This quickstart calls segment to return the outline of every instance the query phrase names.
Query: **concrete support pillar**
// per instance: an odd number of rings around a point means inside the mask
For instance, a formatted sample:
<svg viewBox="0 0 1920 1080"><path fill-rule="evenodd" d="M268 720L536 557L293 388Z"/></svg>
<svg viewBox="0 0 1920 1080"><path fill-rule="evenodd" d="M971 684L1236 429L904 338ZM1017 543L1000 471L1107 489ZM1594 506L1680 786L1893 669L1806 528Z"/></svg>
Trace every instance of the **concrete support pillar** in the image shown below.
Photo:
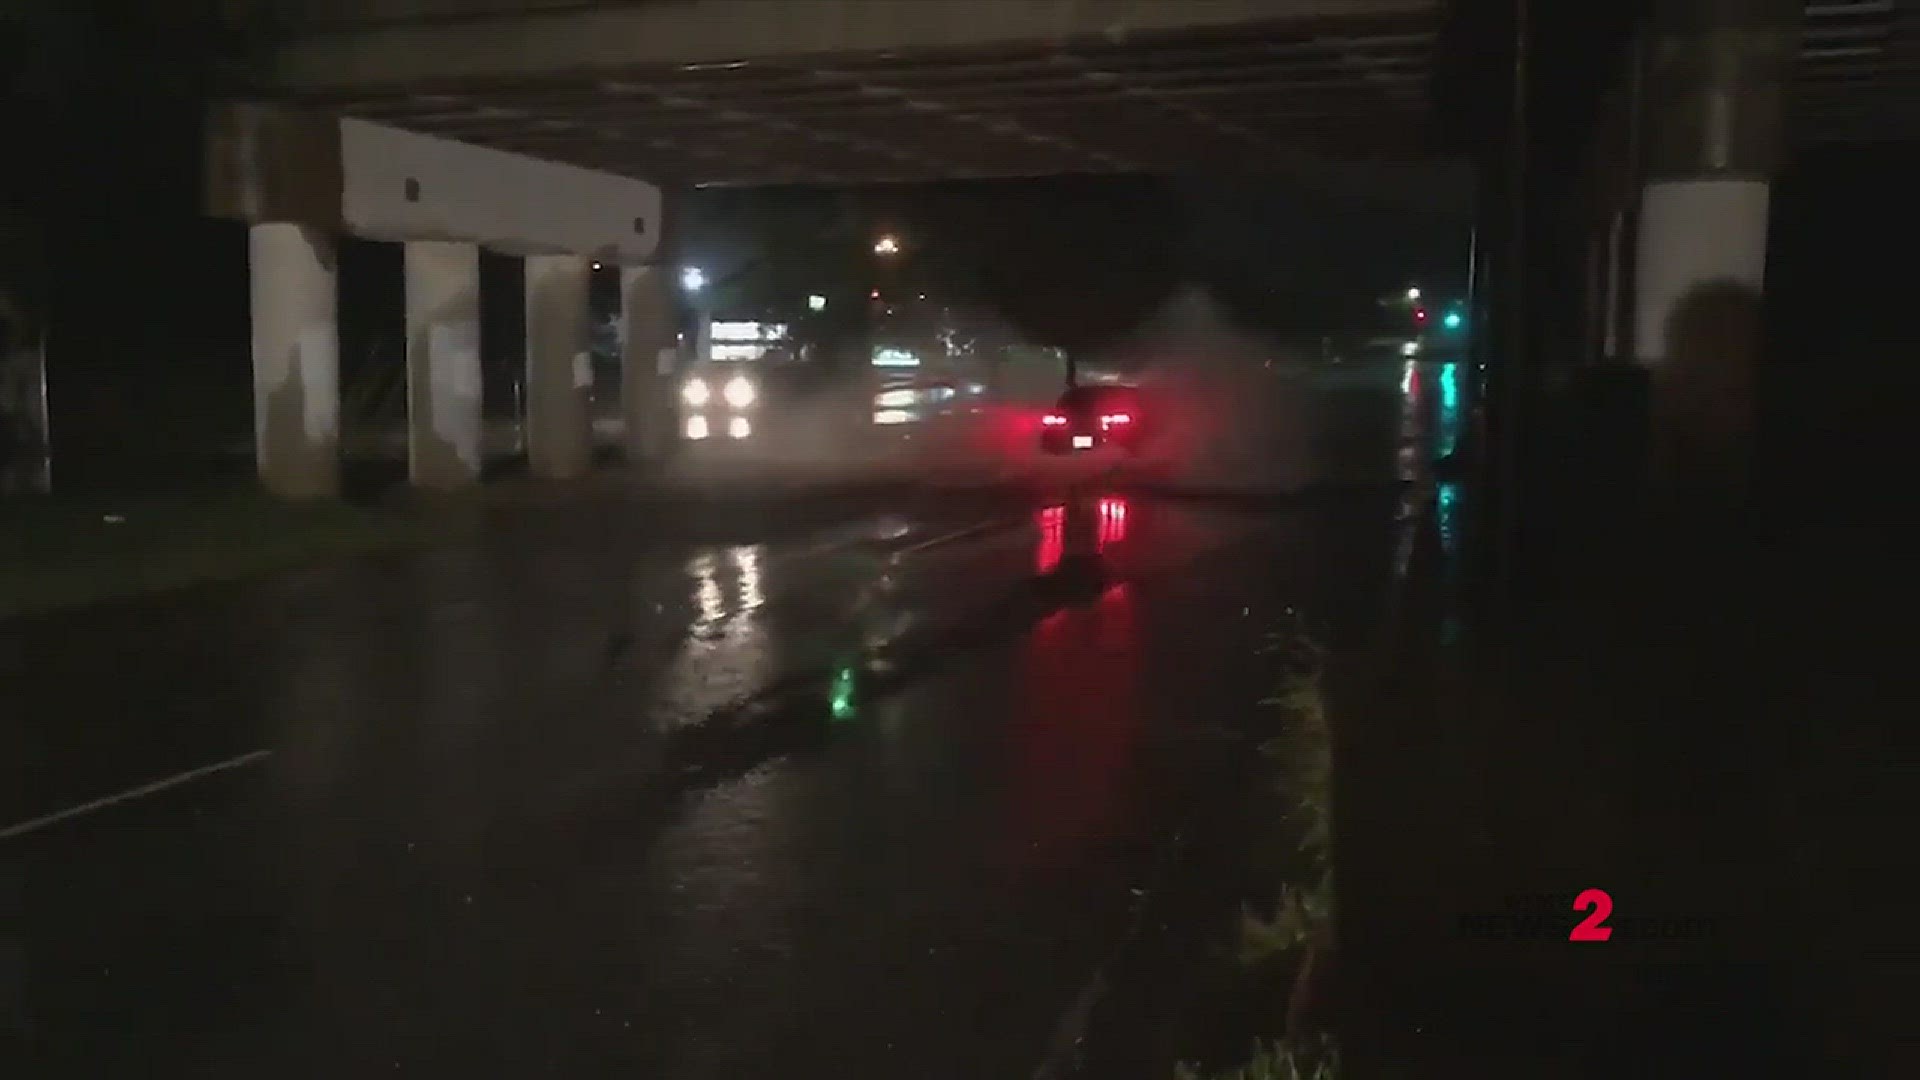
<svg viewBox="0 0 1920 1080"><path fill-rule="evenodd" d="M1744 487L1752 439L1771 178L1778 164L1790 63L1797 50L1798 4L1792 0L1667 0L1658 8L1647 58L1647 177L1641 196L1635 284L1634 348L1638 360L1649 368L1653 393L1653 465L1661 481L1732 492Z"/></svg>
<svg viewBox="0 0 1920 1080"><path fill-rule="evenodd" d="M675 436L675 396L674 377L678 368L673 274L665 265L629 266L621 269L624 416L627 424L627 453L629 462L636 465L661 460Z"/></svg>
<svg viewBox="0 0 1920 1080"><path fill-rule="evenodd" d="M47 402L44 334L23 317L9 319L4 294L0 294L0 496L15 494L45 494L51 490L51 460Z"/></svg>
<svg viewBox="0 0 1920 1080"><path fill-rule="evenodd" d="M257 475L268 492L285 498L330 497L338 492L339 350L337 323L337 262L331 237L296 223L264 223L250 227L249 252Z"/></svg>
<svg viewBox="0 0 1920 1080"><path fill-rule="evenodd" d="M527 395L526 440L530 470L537 476L563 480L585 473L591 464L589 397L592 385L588 319L589 261L576 255L530 256L525 261Z"/></svg>
<svg viewBox="0 0 1920 1080"><path fill-rule="evenodd" d="M477 483L482 463L482 376L480 344L478 247L472 243L448 241L409 241L404 252L407 325L408 450L410 479L415 486L438 491L456 490Z"/></svg>

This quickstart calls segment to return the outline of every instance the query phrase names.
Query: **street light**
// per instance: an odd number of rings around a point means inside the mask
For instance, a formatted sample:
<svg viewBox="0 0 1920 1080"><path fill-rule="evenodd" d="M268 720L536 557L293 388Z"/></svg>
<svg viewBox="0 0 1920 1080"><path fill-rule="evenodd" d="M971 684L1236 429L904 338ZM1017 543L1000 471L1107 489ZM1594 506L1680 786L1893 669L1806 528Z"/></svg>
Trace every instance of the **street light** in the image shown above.
<svg viewBox="0 0 1920 1080"><path fill-rule="evenodd" d="M1405 293L1407 301L1417 301L1421 299L1422 293L1418 287L1411 287Z"/></svg>
<svg viewBox="0 0 1920 1080"><path fill-rule="evenodd" d="M681 277L681 284L688 292L697 292L704 288L707 282L703 271L697 267L688 267L683 270Z"/></svg>
<svg viewBox="0 0 1920 1080"><path fill-rule="evenodd" d="M885 256L897 255L900 251L900 245L898 239L891 235L881 236L875 243L873 249L875 254Z"/></svg>

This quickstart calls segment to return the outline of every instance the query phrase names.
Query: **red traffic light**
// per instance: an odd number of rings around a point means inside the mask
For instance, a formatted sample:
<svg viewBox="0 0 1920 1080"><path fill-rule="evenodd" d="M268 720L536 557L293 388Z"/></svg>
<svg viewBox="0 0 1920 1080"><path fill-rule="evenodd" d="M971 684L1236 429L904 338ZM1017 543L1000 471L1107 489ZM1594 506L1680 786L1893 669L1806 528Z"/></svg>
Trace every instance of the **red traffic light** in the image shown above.
<svg viewBox="0 0 1920 1080"><path fill-rule="evenodd" d="M1413 313L1415 321L1424 324L1428 318L1428 311L1424 308L1416 308Z"/></svg>

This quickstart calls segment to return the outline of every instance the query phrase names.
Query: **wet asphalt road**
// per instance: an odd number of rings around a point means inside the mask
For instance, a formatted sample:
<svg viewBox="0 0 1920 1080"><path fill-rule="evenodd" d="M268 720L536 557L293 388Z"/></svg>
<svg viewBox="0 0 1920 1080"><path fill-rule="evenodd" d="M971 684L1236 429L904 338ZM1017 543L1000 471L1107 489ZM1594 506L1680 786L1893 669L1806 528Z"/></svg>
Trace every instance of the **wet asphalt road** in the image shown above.
<svg viewBox="0 0 1920 1080"><path fill-rule="evenodd" d="M1303 468L1331 485L1314 494L1235 505L1170 498L1108 478L1059 511L1060 476L988 489L895 491L789 503L692 504L627 497L504 512L478 542L3 626L13 782L0 791L0 903L12 908L0 946L0 1034L32 1075L526 1075L996 1077L1060 1074L1055 1048L1154 881L1166 845L1208 793L1209 762L1272 686L1253 648L1292 611L1354 640L1377 628L1394 571L1402 452L1433 436L1395 365L1316 376L1298 414L1314 425ZM1048 585L1079 526L1106 561L1104 583L1073 600ZM210 770L146 795L140 784Z"/></svg>

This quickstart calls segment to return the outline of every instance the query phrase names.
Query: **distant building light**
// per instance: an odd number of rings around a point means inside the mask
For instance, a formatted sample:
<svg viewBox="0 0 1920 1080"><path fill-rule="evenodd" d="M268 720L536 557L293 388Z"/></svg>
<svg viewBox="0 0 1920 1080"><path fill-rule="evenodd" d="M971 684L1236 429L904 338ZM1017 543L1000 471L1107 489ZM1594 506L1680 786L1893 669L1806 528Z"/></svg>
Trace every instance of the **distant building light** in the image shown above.
<svg viewBox="0 0 1920 1080"><path fill-rule="evenodd" d="M807 297L807 302L809 310L815 312L819 312L825 309L827 305L827 299L824 295L816 294L812 294Z"/></svg>
<svg viewBox="0 0 1920 1080"><path fill-rule="evenodd" d="M715 341L746 342L756 342L762 339L762 324L756 321L715 321L710 324L710 335Z"/></svg>
<svg viewBox="0 0 1920 1080"><path fill-rule="evenodd" d="M712 340L739 343L778 342L788 337L789 325L782 323L763 323L755 321L713 321L708 328Z"/></svg>
<svg viewBox="0 0 1920 1080"><path fill-rule="evenodd" d="M1417 301L1421 299L1422 295L1422 291L1417 287L1410 287L1406 292L1405 296L1408 301Z"/></svg>
<svg viewBox="0 0 1920 1080"><path fill-rule="evenodd" d="M898 349L883 348L875 352L871 361L873 366L892 367L920 367L920 359L911 352Z"/></svg>
<svg viewBox="0 0 1920 1080"><path fill-rule="evenodd" d="M917 392L910 389L896 389L884 391L875 397L875 405L882 408L897 408L912 405L917 397Z"/></svg>
<svg viewBox="0 0 1920 1080"><path fill-rule="evenodd" d="M876 411L873 415L873 422L877 425L894 425L914 422L915 414L908 410L894 409Z"/></svg>
<svg viewBox="0 0 1920 1080"><path fill-rule="evenodd" d="M1417 355L1420 350L1420 344L1416 341L1407 341L1401 347L1401 353L1403 357L1412 357Z"/></svg>
<svg viewBox="0 0 1920 1080"><path fill-rule="evenodd" d="M691 292L697 292L704 288L707 283L704 273L699 267L687 267L682 272L681 279L682 287Z"/></svg>
<svg viewBox="0 0 1920 1080"><path fill-rule="evenodd" d="M717 361L746 361L759 360L766 355L766 346L756 343L736 343L716 343L711 346L710 359Z"/></svg>

